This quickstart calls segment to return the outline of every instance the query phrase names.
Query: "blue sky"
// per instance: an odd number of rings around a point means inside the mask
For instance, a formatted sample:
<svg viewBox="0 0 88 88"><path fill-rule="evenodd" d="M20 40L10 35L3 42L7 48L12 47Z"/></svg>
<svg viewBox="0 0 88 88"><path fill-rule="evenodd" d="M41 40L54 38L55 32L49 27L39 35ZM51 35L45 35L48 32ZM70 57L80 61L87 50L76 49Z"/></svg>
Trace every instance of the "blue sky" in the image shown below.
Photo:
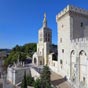
<svg viewBox="0 0 88 88"><path fill-rule="evenodd" d="M45 13L46 11L48 23L48 28L49 26L52 30L53 34L52 36L53 36L52 40L54 44L57 44L57 30L56 19L56 15L65 7L69 4L77 6L88 10L88 0L0 0L0 48L11 48L15 46L16 44L21 45L26 44L24 43L36 42L37 44L38 40L38 30L41 28L42 24L44 11Z"/></svg>

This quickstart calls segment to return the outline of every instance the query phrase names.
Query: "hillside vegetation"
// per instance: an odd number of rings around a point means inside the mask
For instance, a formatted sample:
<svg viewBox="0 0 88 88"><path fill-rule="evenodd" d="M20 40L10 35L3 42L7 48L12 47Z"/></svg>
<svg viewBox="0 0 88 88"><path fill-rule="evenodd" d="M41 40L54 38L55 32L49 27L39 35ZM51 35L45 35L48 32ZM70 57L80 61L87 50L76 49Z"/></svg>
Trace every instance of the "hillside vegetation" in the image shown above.
<svg viewBox="0 0 88 88"><path fill-rule="evenodd" d="M10 64L13 64L15 61L16 63L18 58L20 61L24 61L28 55L28 57L32 57L33 54L36 50L36 43L29 43L27 44L26 44L22 46L17 45L13 48L12 49L9 55L6 59L4 65L7 66Z"/></svg>

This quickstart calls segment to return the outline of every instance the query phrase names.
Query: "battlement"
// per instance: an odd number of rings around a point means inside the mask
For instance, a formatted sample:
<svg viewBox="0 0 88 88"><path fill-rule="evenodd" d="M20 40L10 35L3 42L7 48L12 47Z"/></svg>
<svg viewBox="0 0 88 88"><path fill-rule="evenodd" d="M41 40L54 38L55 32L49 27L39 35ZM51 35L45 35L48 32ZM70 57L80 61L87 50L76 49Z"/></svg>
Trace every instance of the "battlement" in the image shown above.
<svg viewBox="0 0 88 88"><path fill-rule="evenodd" d="M88 37L86 38L79 38L72 40L71 39L71 43L84 43L88 42Z"/></svg>
<svg viewBox="0 0 88 88"><path fill-rule="evenodd" d="M60 18L68 12L70 11L74 12L88 16L88 10L83 9L78 7L76 7L72 5L69 5L61 11L56 17L56 19L59 19Z"/></svg>

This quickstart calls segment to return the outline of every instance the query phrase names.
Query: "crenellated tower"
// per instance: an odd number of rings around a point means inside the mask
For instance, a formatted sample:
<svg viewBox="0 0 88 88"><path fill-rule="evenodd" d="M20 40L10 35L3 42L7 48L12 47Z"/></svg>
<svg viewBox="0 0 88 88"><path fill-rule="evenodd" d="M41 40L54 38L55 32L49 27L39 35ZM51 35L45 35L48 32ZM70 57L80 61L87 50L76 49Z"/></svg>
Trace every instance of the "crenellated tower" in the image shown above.
<svg viewBox="0 0 88 88"><path fill-rule="evenodd" d="M88 11L81 8L76 7L71 5L69 5L59 13L56 17L58 32L58 63L59 73L60 71L62 75L67 77L68 79L75 80L75 81L77 84L78 87L80 83L85 81L85 79L88 86L88 73L86 71L88 64L87 65L88 61L87 60L88 56L87 58L88 52L87 54L88 50L88 43L87 45L88 39ZM85 77L85 73L87 74Z"/></svg>

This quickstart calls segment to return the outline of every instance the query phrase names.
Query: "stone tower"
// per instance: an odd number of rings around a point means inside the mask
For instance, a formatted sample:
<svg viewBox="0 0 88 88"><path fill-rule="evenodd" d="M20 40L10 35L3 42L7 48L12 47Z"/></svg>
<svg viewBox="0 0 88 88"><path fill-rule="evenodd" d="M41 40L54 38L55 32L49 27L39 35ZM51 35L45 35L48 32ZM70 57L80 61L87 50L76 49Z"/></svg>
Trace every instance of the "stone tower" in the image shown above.
<svg viewBox="0 0 88 88"><path fill-rule="evenodd" d="M71 69L67 67L69 67L68 64L70 63L68 59L70 59L67 57L70 57L69 53L70 39L70 30L71 32L70 27L71 27L70 22L71 16L70 18L69 7L68 5L67 8L65 8L62 12L58 14L56 18L58 31L58 61L59 65L58 63L59 66L58 67L60 72L63 72L60 74L64 75L62 76L69 75L69 69Z"/></svg>
<svg viewBox="0 0 88 88"><path fill-rule="evenodd" d="M50 52L51 48L52 40L52 32L50 28L48 28L47 24L46 13L44 13L44 15L43 24L38 33L38 40L37 49L37 53L36 51L37 57L36 57L38 60L38 65L46 65L48 62L48 56Z"/></svg>
<svg viewBox="0 0 88 88"><path fill-rule="evenodd" d="M77 43L74 43L77 45L71 46L73 45L71 41L76 39L77 40L77 39L82 38L87 38L88 36L88 11L80 8L78 8L74 6L68 5L64 10L59 13L56 17L58 32L58 59L59 67L59 71L62 72L63 76L65 76L66 75L69 79L71 76L71 52L72 50L76 50L75 53L78 53L78 54L75 54L78 56L75 56L76 58L75 62L76 61L78 57L79 60L79 56L78 49L79 50L83 49L82 46L79 45L78 47ZM76 41L74 41L76 42L78 41Z"/></svg>

